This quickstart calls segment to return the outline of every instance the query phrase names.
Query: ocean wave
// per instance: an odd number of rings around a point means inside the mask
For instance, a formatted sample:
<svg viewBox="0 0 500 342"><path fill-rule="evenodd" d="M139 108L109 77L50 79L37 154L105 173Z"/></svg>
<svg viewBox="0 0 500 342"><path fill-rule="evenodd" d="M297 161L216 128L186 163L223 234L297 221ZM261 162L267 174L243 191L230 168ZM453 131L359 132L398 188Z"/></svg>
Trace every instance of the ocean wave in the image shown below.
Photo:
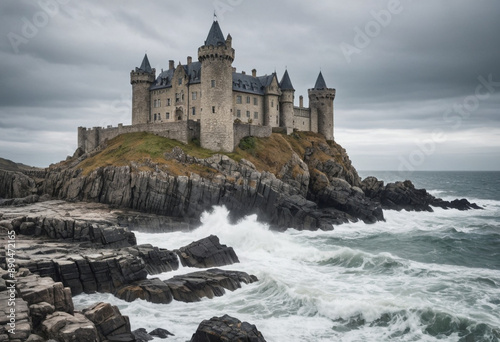
<svg viewBox="0 0 500 342"><path fill-rule="evenodd" d="M437 340L444 341L497 341L500 336L500 329L484 323L475 321L468 318L428 308L416 310L399 310L381 313L377 318L367 320L363 314L354 315L346 319L341 318L334 321L333 330L341 333L342 337L342 341L377 341L397 339L399 341L433 341Z"/></svg>

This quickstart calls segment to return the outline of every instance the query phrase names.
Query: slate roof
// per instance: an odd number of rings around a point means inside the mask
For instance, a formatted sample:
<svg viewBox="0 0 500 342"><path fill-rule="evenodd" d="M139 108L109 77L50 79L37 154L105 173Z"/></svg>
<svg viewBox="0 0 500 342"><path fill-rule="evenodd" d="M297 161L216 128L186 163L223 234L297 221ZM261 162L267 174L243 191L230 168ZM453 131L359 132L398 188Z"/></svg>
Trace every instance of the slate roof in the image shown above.
<svg viewBox="0 0 500 342"><path fill-rule="evenodd" d="M280 86L281 90L295 90L292 85L287 69L284 74L280 83Z"/></svg>
<svg viewBox="0 0 500 342"><path fill-rule="evenodd" d="M233 85L233 91L236 91L261 95L264 95L265 91L265 85L262 84L261 78L257 77L253 77L252 75L245 75L241 73L232 73ZM265 77L267 76L262 76Z"/></svg>
<svg viewBox="0 0 500 342"><path fill-rule="evenodd" d="M315 84L314 89L327 89L326 83L321 72L320 70L320 72L317 79Z"/></svg>
<svg viewBox="0 0 500 342"><path fill-rule="evenodd" d="M214 46L225 45L225 39L220 27L218 23L219 22L215 20L213 23L206 40L204 45L206 46L210 46L210 45Z"/></svg>
<svg viewBox="0 0 500 342"><path fill-rule="evenodd" d="M140 70L147 73L152 73L152 69L148 59L147 54L145 54L145 55L142 62L141 66L138 68L136 68L136 71L138 71Z"/></svg>
<svg viewBox="0 0 500 342"><path fill-rule="evenodd" d="M188 76L188 84L195 84L201 82L201 62L193 62L188 65L182 65L185 71ZM150 89L152 90L171 87L175 69L169 69L159 74L156 80L153 84Z"/></svg>

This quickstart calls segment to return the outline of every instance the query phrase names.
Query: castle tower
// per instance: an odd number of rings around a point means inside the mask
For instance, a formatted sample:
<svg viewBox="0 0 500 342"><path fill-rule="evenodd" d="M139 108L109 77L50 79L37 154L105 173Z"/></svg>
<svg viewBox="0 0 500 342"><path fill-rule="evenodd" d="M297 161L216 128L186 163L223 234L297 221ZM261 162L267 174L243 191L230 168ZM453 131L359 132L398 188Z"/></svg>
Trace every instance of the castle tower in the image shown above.
<svg viewBox="0 0 500 342"><path fill-rule="evenodd" d="M275 71L271 76L271 80L265 89L264 102L264 126L279 127L279 98L281 95L279 84Z"/></svg>
<svg viewBox="0 0 500 342"><path fill-rule="evenodd" d="M234 131L233 126L234 120L232 110L232 63L234 59L235 52L232 46L232 39L229 34L225 40L217 20L215 20L212 25L204 45L199 48L198 53L198 58L201 63L201 109L200 128L201 132L200 141L203 148L219 151L231 152L234 148Z"/></svg>
<svg viewBox="0 0 500 342"><path fill-rule="evenodd" d="M132 125L148 123L151 105L151 99L149 89L152 84L155 80L155 69L151 68L148 58L146 53L143 59L141 66L130 72L130 81L132 85Z"/></svg>
<svg viewBox="0 0 500 342"><path fill-rule="evenodd" d="M280 126L286 128L286 133L289 134L293 131L294 102L294 96L295 90L292 85L287 69L284 74L280 83L281 92L280 105Z"/></svg>
<svg viewBox="0 0 500 342"><path fill-rule="evenodd" d="M317 115L318 121L318 133L322 134L327 140L334 140L334 113L333 102L336 94L336 90L332 88L328 88L321 72L320 71L315 85L313 89L308 89L309 100L311 115Z"/></svg>

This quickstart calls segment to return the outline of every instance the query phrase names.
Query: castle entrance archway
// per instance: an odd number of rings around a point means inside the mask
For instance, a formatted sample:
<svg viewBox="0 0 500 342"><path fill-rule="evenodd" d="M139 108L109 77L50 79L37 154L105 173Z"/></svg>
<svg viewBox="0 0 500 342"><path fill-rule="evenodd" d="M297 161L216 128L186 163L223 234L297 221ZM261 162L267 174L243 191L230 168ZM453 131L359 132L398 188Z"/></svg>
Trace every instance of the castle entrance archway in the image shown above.
<svg viewBox="0 0 500 342"><path fill-rule="evenodd" d="M184 116L182 108L177 108L175 114L175 119L178 121L182 121L184 118Z"/></svg>

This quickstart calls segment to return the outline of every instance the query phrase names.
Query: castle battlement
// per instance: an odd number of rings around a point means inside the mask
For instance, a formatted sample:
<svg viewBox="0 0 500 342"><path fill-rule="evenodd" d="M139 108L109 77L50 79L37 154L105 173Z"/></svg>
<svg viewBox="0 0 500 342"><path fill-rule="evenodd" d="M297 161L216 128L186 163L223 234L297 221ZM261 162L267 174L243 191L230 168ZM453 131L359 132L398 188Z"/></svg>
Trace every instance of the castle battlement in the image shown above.
<svg viewBox="0 0 500 342"><path fill-rule="evenodd" d="M333 104L336 92L334 88L328 88L320 71L314 87L308 90L309 107L303 107L303 97L300 95L300 106L294 106L295 92L287 69L279 82L275 72L259 76L254 68L251 74L237 73L232 64L235 57L231 35L224 36L216 19L203 45L198 48L198 61L193 62L191 57L187 57L187 64L178 64L176 68L173 60L169 60L168 68L156 75L156 70L152 67L146 54L140 66L130 71L130 82L132 86L132 125L113 127L78 128L78 146L86 152L93 150L112 138L123 133L148 132L187 143L195 138L199 140L202 147L217 151L231 152L243 137L250 136L265 137L270 135L274 129L289 134L294 130L318 132L324 135L326 139L333 140L334 119Z"/></svg>

